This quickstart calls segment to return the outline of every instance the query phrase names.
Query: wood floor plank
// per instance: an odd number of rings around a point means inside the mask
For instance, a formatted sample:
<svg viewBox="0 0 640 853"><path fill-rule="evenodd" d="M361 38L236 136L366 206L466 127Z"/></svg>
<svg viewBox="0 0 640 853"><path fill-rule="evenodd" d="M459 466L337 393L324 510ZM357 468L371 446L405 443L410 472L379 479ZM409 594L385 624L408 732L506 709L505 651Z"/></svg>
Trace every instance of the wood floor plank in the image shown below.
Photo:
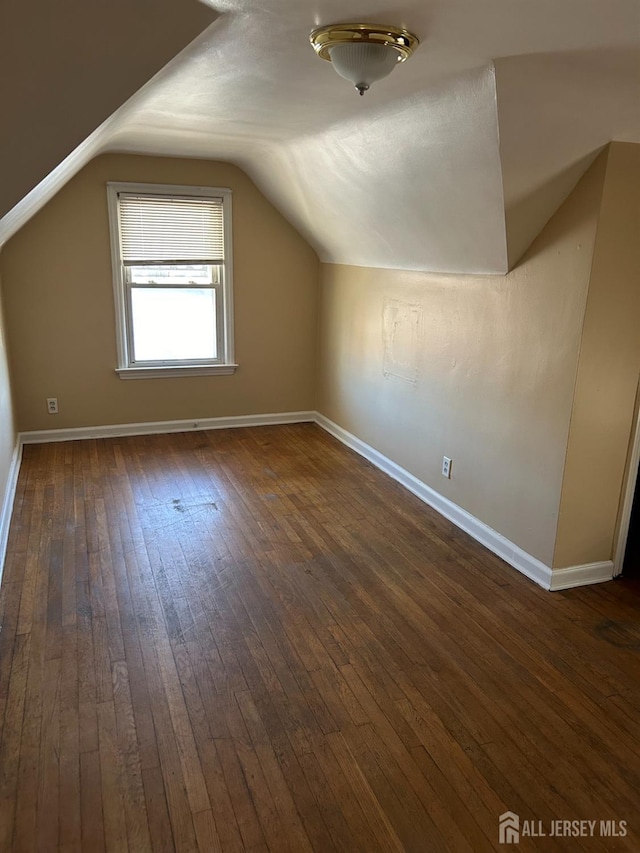
<svg viewBox="0 0 640 853"><path fill-rule="evenodd" d="M0 589L0 624L2 628L0 632L0 730L4 723L6 709L9 696L9 689L10 675L13 663L14 645L16 638L20 597L20 584L16 581L9 581L5 578ZM5 577L9 571L5 569Z"/></svg>
<svg viewBox="0 0 640 853"><path fill-rule="evenodd" d="M167 803L162 772L159 766L142 769L142 775L146 807L148 817L153 853L174 853L175 849L173 831Z"/></svg>
<svg viewBox="0 0 640 853"><path fill-rule="evenodd" d="M0 851L223 853L351 853L498 852L498 815L510 810L531 821L627 820L624 838L571 838L572 851L640 850L637 792L640 787L640 667L640 585L625 581L551 594L537 588L394 482L312 424L297 424L25 446L15 499L0 607ZM565 853L568 839L522 837L519 850Z"/></svg>
<svg viewBox="0 0 640 853"><path fill-rule="evenodd" d="M252 797L247 778L242 767L235 741L230 737L216 739L216 748L222 766L227 788L233 807L236 820L245 849L256 849L265 844L264 835Z"/></svg>
<svg viewBox="0 0 640 853"><path fill-rule="evenodd" d="M42 719L38 776L39 780L36 819L36 849L46 851L57 850L59 840L60 804L60 669L61 660L58 658L48 662L45 673L42 709Z"/></svg>
<svg viewBox="0 0 640 853"><path fill-rule="evenodd" d="M359 802L369 825L377 842L383 850L402 852L405 848L396 833L387 815L381 805L345 739L339 731L326 735L329 745L342 769L346 779Z"/></svg>
<svg viewBox="0 0 640 853"><path fill-rule="evenodd" d="M82 829L81 834L83 850L88 850L100 853L105 850L105 841L103 811L103 796L101 780L99 751L84 752L80 757L81 795L81 819Z"/></svg>
<svg viewBox="0 0 640 853"><path fill-rule="evenodd" d="M291 792L276 757L257 708L249 692L241 693L236 697L268 786L283 825L287 826L292 848L297 851L311 851L312 847L299 815Z"/></svg>
<svg viewBox="0 0 640 853"><path fill-rule="evenodd" d="M124 757L118 747L115 712L112 701L98 703L98 718L99 748L105 839L107 850L119 850L126 851L130 849L128 844L125 811L125 796L123 763Z"/></svg>
<svg viewBox="0 0 640 853"><path fill-rule="evenodd" d="M207 811L194 814L194 823L200 847L202 834L215 835L217 846L223 850L242 850L242 843L233 808L227 789L215 742L210 729L200 690L191 666L188 649L177 643L174 647L174 657L201 765L210 802L215 805L215 812ZM200 815L200 831L196 821L196 814ZM208 825L213 819L213 827Z"/></svg>
<svg viewBox="0 0 640 853"><path fill-rule="evenodd" d="M280 823L275 802L252 743L248 737L234 739L234 744L242 769L260 824L266 842L269 849L278 849L278 844L283 851L294 853L295 848L292 844L292 839L287 836L282 836L280 829Z"/></svg>
<svg viewBox="0 0 640 853"><path fill-rule="evenodd" d="M15 641L10 678L8 684L8 702L0 742L0 842L0 849L9 849L13 835L19 766L21 737L23 726L30 646L30 634L18 636Z"/></svg>
<svg viewBox="0 0 640 853"><path fill-rule="evenodd" d="M60 802L59 819L60 827L59 831L60 847L68 851L81 851L81 779L79 741L79 724L78 709L77 705L61 710L60 715ZM64 674L64 658L63 660L63 676Z"/></svg>
<svg viewBox="0 0 640 853"><path fill-rule="evenodd" d="M213 813L210 809L194 815L194 824L198 845L200 851L211 851L211 853L222 853L222 847L218 834Z"/></svg>
<svg viewBox="0 0 640 853"><path fill-rule="evenodd" d="M339 808L349 832L350 841L346 849L351 849L357 851L385 851L382 839L377 838L364 810L366 802L361 805L358 792L354 788L349 779L351 773L348 768L346 773L329 744L325 735L318 735L314 740L314 756Z"/></svg>
<svg viewBox="0 0 640 853"><path fill-rule="evenodd" d="M121 782L124 793L124 803L128 842L130 849L143 853L151 849L151 844L142 778L141 764L138 749L137 731L130 686L129 672L126 662L118 661L113 664L113 701L116 726L118 751L123 756Z"/></svg>
<svg viewBox="0 0 640 853"><path fill-rule="evenodd" d="M155 731L164 787L164 793L170 817L174 844L178 851L192 851L197 849L193 819L186 786L183 774L178 741L173 729L171 716L154 647L155 628L151 626L150 633L143 635L143 649L145 672L149 685Z"/></svg>

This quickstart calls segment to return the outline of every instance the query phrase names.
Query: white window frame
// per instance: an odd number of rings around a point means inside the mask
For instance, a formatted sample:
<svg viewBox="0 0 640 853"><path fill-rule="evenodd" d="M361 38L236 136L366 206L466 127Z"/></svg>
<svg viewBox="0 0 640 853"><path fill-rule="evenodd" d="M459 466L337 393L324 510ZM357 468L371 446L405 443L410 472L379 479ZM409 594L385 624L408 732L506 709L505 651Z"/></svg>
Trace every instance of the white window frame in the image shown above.
<svg viewBox="0 0 640 853"><path fill-rule="evenodd" d="M116 325L116 337L118 366L115 371L121 379L154 378L203 375L233 374L238 366L234 360L233 287L232 220L232 191L228 188L222 188L122 182L107 182L107 189ZM216 331L218 346L218 358L214 360L197 360L180 363L145 363L137 366L132 356L133 333L131 325L128 294L129 288L122 260L118 203L119 193L161 196L222 198L224 239L224 261L221 272L221 281L216 298Z"/></svg>

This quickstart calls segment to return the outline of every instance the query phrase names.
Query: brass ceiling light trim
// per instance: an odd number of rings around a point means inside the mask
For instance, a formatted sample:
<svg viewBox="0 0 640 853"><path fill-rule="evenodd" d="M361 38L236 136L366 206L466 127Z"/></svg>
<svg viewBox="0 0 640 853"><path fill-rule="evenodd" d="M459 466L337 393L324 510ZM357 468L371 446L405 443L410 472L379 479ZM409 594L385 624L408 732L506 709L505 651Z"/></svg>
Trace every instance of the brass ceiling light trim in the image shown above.
<svg viewBox="0 0 640 853"><path fill-rule="evenodd" d="M319 57L332 63L337 73L352 82L362 96L372 83L387 76L399 62L403 62L410 57L419 43L418 38L407 30L390 25L355 23L346 23L324 26L313 30L310 35L310 42Z"/></svg>
<svg viewBox="0 0 640 853"><path fill-rule="evenodd" d="M355 43L365 41L392 47L398 52L398 61L404 61L409 58L419 43L418 38L404 29L391 26L356 23L347 23L324 26L316 29L310 34L310 41L316 52L321 58L330 61L329 48L336 44L347 43Z"/></svg>

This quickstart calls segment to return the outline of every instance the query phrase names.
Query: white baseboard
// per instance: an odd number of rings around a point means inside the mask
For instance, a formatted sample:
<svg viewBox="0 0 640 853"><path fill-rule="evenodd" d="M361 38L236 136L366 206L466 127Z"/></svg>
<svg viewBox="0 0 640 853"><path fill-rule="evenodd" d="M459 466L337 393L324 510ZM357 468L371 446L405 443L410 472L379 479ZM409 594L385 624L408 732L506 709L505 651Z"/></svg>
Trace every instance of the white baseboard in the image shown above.
<svg viewBox="0 0 640 853"><path fill-rule="evenodd" d="M321 414L316 413L316 423L344 444L354 450L391 477L510 565L547 590L555 591L610 580L613 575L613 562L604 562L559 569L553 569L523 550L496 531L439 493L378 451Z"/></svg>
<svg viewBox="0 0 640 853"><path fill-rule="evenodd" d="M0 512L0 583L2 579L11 519L15 498L17 484L22 452L22 445L18 439L12 456L6 484L4 496Z"/></svg>
<svg viewBox="0 0 640 853"><path fill-rule="evenodd" d="M306 422L314 422L316 414L313 410L270 414L263 414L153 422L92 426L75 428L29 431L20 434L21 444L29 444L150 434L157 434L203 430L220 429Z"/></svg>
<svg viewBox="0 0 640 853"><path fill-rule="evenodd" d="M614 579L614 561L602 561L593 563L574 566L570 567L553 569L550 590L555 591L604 582Z"/></svg>

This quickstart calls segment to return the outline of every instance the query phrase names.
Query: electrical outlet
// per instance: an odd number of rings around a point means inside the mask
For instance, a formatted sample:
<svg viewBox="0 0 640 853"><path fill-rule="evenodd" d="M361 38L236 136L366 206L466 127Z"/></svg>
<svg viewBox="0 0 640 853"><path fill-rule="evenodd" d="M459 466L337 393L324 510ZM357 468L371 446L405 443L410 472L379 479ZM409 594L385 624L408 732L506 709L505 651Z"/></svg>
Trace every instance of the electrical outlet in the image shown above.
<svg viewBox="0 0 640 853"><path fill-rule="evenodd" d="M445 478L449 479L451 478L451 474L452 460L448 457L444 456L442 464L442 474Z"/></svg>
<svg viewBox="0 0 640 853"><path fill-rule="evenodd" d="M58 402L57 398L47 398L46 403L47 401L47 410L49 414L58 414Z"/></svg>

